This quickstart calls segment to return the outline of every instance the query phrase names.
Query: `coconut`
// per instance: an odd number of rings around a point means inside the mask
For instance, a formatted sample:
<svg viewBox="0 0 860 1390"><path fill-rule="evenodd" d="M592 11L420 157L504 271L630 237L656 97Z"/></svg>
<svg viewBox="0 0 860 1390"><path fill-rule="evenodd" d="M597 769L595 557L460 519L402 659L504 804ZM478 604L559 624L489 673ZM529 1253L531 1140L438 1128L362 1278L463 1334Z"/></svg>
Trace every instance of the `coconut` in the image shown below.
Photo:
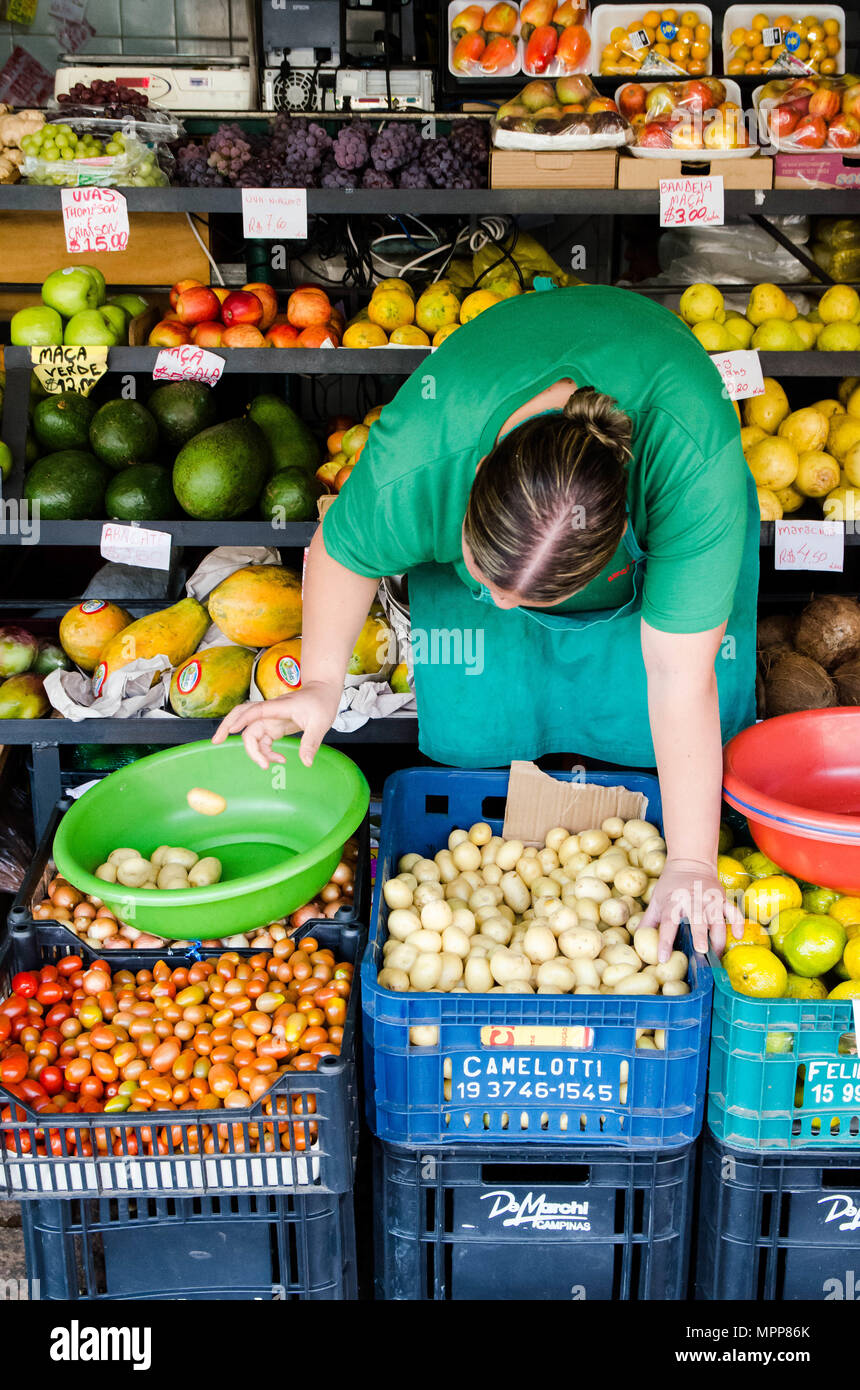
<svg viewBox="0 0 860 1390"><path fill-rule="evenodd" d="M792 642L797 620L795 616L787 614L773 614L761 618L758 623L757 632L757 650L763 651L779 645L790 647Z"/></svg>
<svg viewBox="0 0 860 1390"><path fill-rule="evenodd" d="M795 652L790 652L777 659L765 680L767 713L769 717L815 708L826 708L837 704L836 686L822 666L810 658Z"/></svg>
<svg viewBox="0 0 860 1390"><path fill-rule="evenodd" d="M860 706L860 657L854 659L838 667L834 674L839 696L839 703L843 705Z"/></svg>
<svg viewBox="0 0 860 1390"><path fill-rule="evenodd" d="M794 638L794 645L798 651L829 671L860 655L860 605L855 599L842 595L830 594L814 598L801 615Z"/></svg>
<svg viewBox="0 0 860 1390"><path fill-rule="evenodd" d="M782 656L793 653L794 649L789 643L781 642L757 652L757 665L762 677L766 679L772 668Z"/></svg>
<svg viewBox="0 0 860 1390"><path fill-rule="evenodd" d="M760 719L766 717L766 691L764 681L761 674L757 672L755 683L755 690L757 714Z"/></svg>

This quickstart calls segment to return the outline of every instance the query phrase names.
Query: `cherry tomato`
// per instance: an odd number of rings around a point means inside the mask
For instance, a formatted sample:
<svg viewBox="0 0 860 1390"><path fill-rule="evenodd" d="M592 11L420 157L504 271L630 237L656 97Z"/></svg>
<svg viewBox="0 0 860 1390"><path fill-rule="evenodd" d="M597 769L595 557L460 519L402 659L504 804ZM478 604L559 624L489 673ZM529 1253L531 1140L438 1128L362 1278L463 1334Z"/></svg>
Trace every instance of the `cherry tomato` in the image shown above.
<svg viewBox="0 0 860 1390"><path fill-rule="evenodd" d="M51 1064L44 1066L39 1075L39 1080L46 1093L50 1096L54 1096L61 1092L63 1088L63 1076L59 1067Z"/></svg>
<svg viewBox="0 0 860 1390"><path fill-rule="evenodd" d="M39 976L33 972L20 972L13 976L11 984L12 992L23 998L30 998L36 995L39 985Z"/></svg>
<svg viewBox="0 0 860 1390"><path fill-rule="evenodd" d="M63 998L63 987L58 980L48 980L40 984L36 993L36 997L41 1004L51 1007L57 1005Z"/></svg>
<svg viewBox="0 0 860 1390"><path fill-rule="evenodd" d="M0 1078L4 1085L15 1084L20 1084L27 1075L28 1067L28 1061L27 1054L22 1050L7 1053L0 1064Z"/></svg>
<svg viewBox="0 0 860 1390"><path fill-rule="evenodd" d="M8 1015L0 1014L0 1044L6 1042L11 1035L12 1027L12 1022Z"/></svg>
<svg viewBox="0 0 860 1390"><path fill-rule="evenodd" d="M60 960L57 965L58 973L65 978L69 979L82 969L83 965L82 957L75 955L70 955Z"/></svg>

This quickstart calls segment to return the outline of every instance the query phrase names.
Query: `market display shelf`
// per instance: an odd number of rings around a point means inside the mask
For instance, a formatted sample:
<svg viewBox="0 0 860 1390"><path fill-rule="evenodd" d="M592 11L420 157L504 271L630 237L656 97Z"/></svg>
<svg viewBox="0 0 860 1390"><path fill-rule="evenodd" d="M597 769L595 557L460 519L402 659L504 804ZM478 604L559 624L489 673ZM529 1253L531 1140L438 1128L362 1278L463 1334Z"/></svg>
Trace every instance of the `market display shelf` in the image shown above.
<svg viewBox="0 0 860 1390"><path fill-rule="evenodd" d="M70 745L82 743L122 744L132 742L145 742L149 744L171 745L211 738L220 721L213 719L176 718L88 719L74 721L61 718L7 719L2 722L2 743L10 745ZM373 719L349 734L331 730L324 741L335 744L368 743L417 743L418 720L413 714L395 714L386 718Z"/></svg>

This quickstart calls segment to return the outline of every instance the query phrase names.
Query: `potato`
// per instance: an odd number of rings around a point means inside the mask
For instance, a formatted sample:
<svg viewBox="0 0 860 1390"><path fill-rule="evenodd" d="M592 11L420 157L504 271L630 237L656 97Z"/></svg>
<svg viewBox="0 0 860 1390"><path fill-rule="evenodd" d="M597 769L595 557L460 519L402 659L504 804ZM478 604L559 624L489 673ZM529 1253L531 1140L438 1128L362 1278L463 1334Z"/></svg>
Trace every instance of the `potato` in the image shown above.
<svg viewBox="0 0 860 1390"><path fill-rule="evenodd" d="M688 959L684 952L677 950L673 950L667 962L657 963L656 970L657 978L661 985L671 982L680 981L685 981L688 971Z"/></svg>
<svg viewBox="0 0 860 1390"><path fill-rule="evenodd" d="M656 966L658 962L659 937L657 928L651 927L645 927L639 926L634 934L633 939L633 946L637 954L647 965Z"/></svg>
<svg viewBox="0 0 860 1390"><path fill-rule="evenodd" d="M405 909L411 906L413 899L412 890L399 878L388 879L383 888L383 898L390 909Z"/></svg>
<svg viewBox="0 0 860 1390"><path fill-rule="evenodd" d="M420 913L421 924L423 928L440 933L453 922L453 913L448 903L441 899L436 899L425 903L421 908Z"/></svg>
<svg viewBox="0 0 860 1390"><path fill-rule="evenodd" d="M654 1040L657 1050L666 1050L666 1029L654 1029Z"/></svg>
<svg viewBox="0 0 860 1390"><path fill-rule="evenodd" d="M195 787L187 791L186 800L190 808L199 814L210 816L220 815L226 809L227 801L223 796L207 788Z"/></svg>
<svg viewBox="0 0 860 1390"><path fill-rule="evenodd" d="M665 852L667 847L665 839L661 836L655 835L638 846L640 856L652 852Z"/></svg>
<svg viewBox="0 0 860 1390"><path fill-rule="evenodd" d="M555 986L545 985L540 985L535 992L539 995L554 995L558 996L568 992Z"/></svg>
<svg viewBox="0 0 860 1390"><path fill-rule="evenodd" d="M545 847L538 852L537 858L543 873L548 876L552 870L559 867L559 862L558 857L554 850Z"/></svg>
<svg viewBox="0 0 860 1390"><path fill-rule="evenodd" d="M629 894L634 897L639 897L645 889L648 883L648 876L641 868L627 867L619 870L614 877L613 884L618 890L620 894Z"/></svg>
<svg viewBox="0 0 860 1390"><path fill-rule="evenodd" d="M651 877L658 877L663 872L666 862L666 854L662 851L654 851L646 852L640 850L639 857L639 866Z"/></svg>
<svg viewBox="0 0 860 1390"><path fill-rule="evenodd" d="M501 836L493 835L482 847L481 859L483 869L490 865L495 865L498 850L504 842Z"/></svg>
<svg viewBox="0 0 860 1390"><path fill-rule="evenodd" d="M547 912L548 922L554 934L558 936L564 931L580 925L579 913L574 906L552 899L544 900L547 904Z"/></svg>
<svg viewBox="0 0 860 1390"><path fill-rule="evenodd" d="M118 866L125 860L143 858L138 850L125 847L121 847L111 851L107 858L106 862Z"/></svg>
<svg viewBox="0 0 860 1390"><path fill-rule="evenodd" d="M432 1047L438 1045L439 1037L439 1028L434 1025L415 1025L410 1028L409 1035L410 1044L417 1047Z"/></svg>
<svg viewBox="0 0 860 1390"><path fill-rule="evenodd" d="M642 967L642 962L632 945L620 944L609 944L604 947L600 954L609 966L618 965L626 965L629 973L638 972Z"/></svg>
<svg viewBox="0 0 860 1390"><path fill-rule="evenodd" d="M562 866L568 874L576 875L580 873L590 865L592 860L590 856L581 851L571 855Z"/></svg>
<svg viewBox="0 0 860 1390"><path fill-rule="evenodd" d="M595 967L595 962L590 959L580 957L572 960L572 968L577 986L587 986L598 990L602 978Z"/></svg>
<svg viewBox="0 0 860 1390"><path fill-rule="evenodd" d="M441 933L424 928L411 934L409 940L411 945L421 953L439 953L442 949Z"/></svg>
<svg viewBox="0 0 860 1390"><path fill-rule="evenodd" d="M444 898L444 888L441 882L426 879L419 882L413 894L413 905L419 910L428 902Z"/></svg>
<svg viewBox="0 0 860 1390"><path fill-rule="evenodd" d="M532 964L527 957L504 948L493 953L489 961L491 973L496 982L501 985L513 980L529 981L532 974Z"/></svg>
<svg viewBox="0 0 860 1390"><path fill-rule="evenodd" d="M221 862L215 856L205 856L197 861L188 872L188 881L191 886L198 887L212 886L220 881L222 870Z"/></svg>
<svg viewBox="0 0 860 1390"><path fill-rule="evenodd" d="M383 957L386 968L396 969L409 974L419 954L417 950L407 942L397 941L389 939L383 948Z"/></svg>
<svg viewBox="0 0 860 1390"><path fill-rule="evenodd" d="M559 954L555 936L548 926L533 925L525 933L523 937L523 953L534 963L539 964L551 960Z"/></svg>
<svg viewBox="0 0 860 1390"><path fill-rule="evenodd" d="M411 872L415 864L420 861L421 856L416 853L409 853L400 857L398 864L398 872Z"/></svg>
<svg viewBox="0 0 860 1390"><path fill-rule="evenodd" d="M499 992L520 994L524 993L533 994L535 991L531 983L527 981L519 979L515 979L505 983L499 987Z"/></svg>
<svg viewBox="0 0 860 1390"><path fill-rule="evenodd" d="M537 857L524 855L516 862L515 871L527 887L531 887L535 880L541 877L542 870L540 862Z"/></svg>
<svg viewBox="0 0 860 1390"><path fill-rule="evenodd" d="M474 885L460 874L458 878L444 886L444 895L447 899L456 898L460 898L466 903L477 885Z"/></svg>
<svg viewBox="0 0 860 1390"><path fill-rule="evenodd" d="M405 992L411 988L410 977L406 971L392 967L386 967L379 972L377 982L380 987L397 992Z"/></svg>
<svg viewBox="0 0 860 1390"><path fill-rule="evenodd" d="M475 913L482 908L493 908L503 900L503 891L500 886L484 884L473 892L468 901L469 908Z"/></svg>
<svg viewBox="0 0 860 1390"><path fill-rule="evenodd" d="M469 955L470 945L470 937L456 925L451 924L442 931L442 945L443 953L453 954L464 960Z"/></svg>
<svg viewBox="0 0 860 1390"><path fill-rule="evenodd" d="M389 935L399 940L405 940L413 933L421 929L421 922L418 913L411 909L395 909L389 913L387 927Z"/></svg>
<svg viewBox="0 0 860 1390"><path fill-rule="evenodd" d="M447 845L448 850L452 852L459 845L466 842L469 838L468 833L465 829L460 828L456 828L449 833Z"/></svg>
<svg viewBox="0 0 860 1390"><path fill-rule="evenodd" d="M605 923L611 928L623 928L630 916L630 910L625 901L611 897L599 905L599 912L600 920Z"/></svg>
<svg viewBox="0 0 860 1390"><path fill-rule="evenodd" d="M596 828L579 833L579 848L593 857L598 857L610 848L611 844L610 837L603 831Z"/></svg>
<svg viewBox="0 0 860 1390"><path fill-rule="evenodd" d="M482 847L488 843L493 838L493 834L491 826L485 822L477 822L470 827L468 834L471 841L477 846Z"/></svg>
<svg viewBox="0 0 860 1390"><path fill-rule="evenodd" d="M501 945L507 945L511 940L513 933L513 925L503 918L497 917L481 923L481 935Z"/></svg>
<svg viewBox="0 0 860 1390"><path fill-rule="evenodd" d="M114 884L117 880L117 867L116 863L106 862L99 865L94 872L95 876L103 881Z"/></svg>
<svg viewBox="0 0 860 1390"><path fill-rule="evenodd" d="M411 987L418 991L424 992L436 989L442 972L441 954L420 952L409 973Z"/></svg>
<svg viewBox="0 0 860 1390"><path fill-rule="evenodd" d="M154 867L159 868L163 865L165 855L170 846L166 845L159 845L152 853L149 858ZM125 857L125 850L121 851L114 851L113 854L121 853ZM109 861L111 860L112 856L109 856Z"/></svg>
<svg viewBox="0 0 860 1390"><path fill-rule="evenodd" d="M676 980L670 980L662 984L662 994L670 997L685 995L690 993L690 988L686 981Z"/></svg>
<svg viewBox="0 0 860 1390"><path fill-rule="evenodd" d="M565 887L574 883L573 877L561 866L550 871L549 878L558 883L563 891Z"/></svg>
<svg viewBox="0 0 860 1390"><path fill-rule="evenodd" d="M523 912L531 905L531 896L528 888L518 874L512 871L506 871L503 875L500 885L506 903L514 912Z"/></svg>
<svg viewBox="0 0 860 1390"><path fill-rule="evenodd" d="M605 971L608 967L606 962L600 957L598 957L592 961L594 968L598 975L598 978L602 981Z"/></svg>
<svg viewBox="0 0 860 1390"><path fill-rule="evenodd" d="M627 856L619 852L611 851L591 863L590 873L610 885L619 869L628 866Z"/></svg>
<svg viewBox="0 0 860 1390"><path fill-rule="evenodd" d="M412 867L412 871L419 883L426 882L439 882L441 879L441 874L439 866L433 859L421 858Z"/></svg>
<svg viewBox="0 0 860 1390"><path fill-rule="evenodd" d="M563 993L570 993L576 985L576 975L570 963L557 957L553 960L545 961L538 966L535 975L538 986L549 986Z"/></svg>
<svg viewBox="0 0 860 1390"><path fill-rule="evenodd" d="M502 870L494 863L482 864L481 872L485 885L499 886L502 876Z"/></svg>
<svg viewBox="0 0 860 1390"><path fill-rule="evenodd" d="M532 895L535 902L541 898L550 897L561 898L561 886L554 880L546 876L541 875L531 886Z"/></svg>
<svg viewBox="0 0 860 1390"><path fill-rule="evenodd" d="M601 830L613 840L617 840L624 832L624 822L622 818L618 817L609 817L601 823Z"/></svg>
<svg viewBox="0 0 860 1390"><path fill-rule="evenodd" d="M481 852L479 847L468 838L456 846L452 852L453 861L460 872L477 871L481 864Z"/></svg>
<svg viewBox="0 0 860 1390"><path fill-rule="evenodd" d="M418 881L414 874L409 871L404 871L397 875L398 879L409 887L411 892L414 892L418 886Z"/></svg>
<svg viewBox="0 0 860 1390"><path fill-rule="evenodd" d="M495 862L505 873L514 869L517 862L523 855L524 846L521 840L507 840L500 846L496 853Z"/></svg>
<svg viewBox="0 0 860 1390"><path fill-rule="evenodd" d="M643 820L632 819L624 823L624 835L636 849L649 839L659 834L656 827L652 824Z"/></svg>
<svg viewBox="0 0 860 1390"><path fill-rule="evenodd" d="M546 847L554 850L557 855L561 846L569 837L568 831L562 827L553 827L547 834L545 838L545 843Z"/></svg>
<svg viewBox="0 0 860 1390"><path fill-rule="evenodd" d="M600 879L590 875L586 875L576 880L573 891L577 900L589 899L598 905L612 895L609 886Z"/></svg>
<svg viewBox="0 0 860 1390"><path fill-rule="evenodd" d="M593 959L600 955L603 944L601 934L596 930L587 925L582 925L567 930L558 937L558 945L561 952L566 958L573 959L581 957Z"/></svg>
<svg viewBox="0 0 860 1390"><path fill-rule="evenodd" d="M634 934L644 917L644 912L638 910L631 914L626 924L626 929L628 933Z"/></svg>
<svg viewBox="0 0 860 1390"><path fill-rule="evenodd" d="M649 880L648 885L644 892L639 895L642 902L647 906L650 902L659 880L655 878Z"/></svg>
<svg viewBox="0 0 860 1390"><path fill-rule="evenodd" d="M441 882L446 883L454 881L458 877L459 872L453 860L451 852L447 850L443 850L438 852L434 858L439 868Z"/></svg>
<svg viewBox="0 0 860 1390"><path fill-rule="evenodd" d="M170 847L165 852L162 863L163 867L173 864L181 865L186 871L195 865L198 861L198 855L193 851L180 847Z"/></svg>
<svg viewBox="0 0 860 1390"><path fill-rule="evenodd" d="M657 1050L655 1043L652 1037L645 1035L637 1041L636 1046L637 1050Z"/></svg>
<svg viewBox="0 0 860 1390"><path fill-rule="evenodd" d="M176 864L166 864L158 871L157 882L157 888L169 891L181 890L189 886L187 873L183 866Z"/></svg>
<svg viewBox="0 0 860 1390"><path fill-rule="evenodd" d="M624 945L629 944L631 939L629 930L623 927L609 927L602 931L602 935L604 946L615 945L613 944Z"/></svg>
<svg viewBox="0 0 860 1390"><path fill-rule="evenodd" d="M617 994L632 994L639 995L643 994L650 995L659 993L659 986L656 980L651 975L633 973L628 975L614 985L613 992Z"/></svg>
<svg viewBox="0 0 860 1390"><path fill-rule="evenodd" d="M608 992L614 992L614 988L617 983L627 978L631 973L629 964L606 964L601 980L601 987L607 989Z"/></svg>
<svg viewBox="0 0 860 1390"><path fill-rule="evenodd" d="M148 860L138 857L133 859L129 858L122 860L116 868L116 880L119 884L133 888L142 887L145 880L152 876L152 867Z"/></svg>
<svg viewBox="0 0 860 1390"><path fill-rule="evenodd" d="M477 929L476 917L466 905L453 907L453 901L448 903L452 908L452 925L460 930L468 937L472 937Z"/></svg>
<svg viewBox="0 0 860 1390"><path fill-rule="evenodd" d="M581 852L579 836L575 835L568 835L564 841L557 847L556 851L561 865L565 865L571 857Z"/></svg>
<svg viewBox="0 0 860 1390"><path fill-rule="evenodd" d="M463 960L459 955L443 951L440 956L441 972L438 983L436 987L443 991L450 991L463 977Z"/></svg>
<svg viewBox="0 0 860 1390"><path fill-rule="evenodd" d="M587 898L573 899L580 922L596 925L600 922L599 909L599 905L591 899Z"/></svg>
<svg viewBox="0 0 860 1390"><path fill-rule="evenodd" d="M471 955L464 965L464 982L469 992L480 993L489 991L495 981L487 960L475 955Z"/></svg>
<svg viewBox="0 0 860 1390"><path fill-rule="evenodd" d="M576 995L588 995L599 994L602 990L586 985L576 986L573 992Z"/></svg>

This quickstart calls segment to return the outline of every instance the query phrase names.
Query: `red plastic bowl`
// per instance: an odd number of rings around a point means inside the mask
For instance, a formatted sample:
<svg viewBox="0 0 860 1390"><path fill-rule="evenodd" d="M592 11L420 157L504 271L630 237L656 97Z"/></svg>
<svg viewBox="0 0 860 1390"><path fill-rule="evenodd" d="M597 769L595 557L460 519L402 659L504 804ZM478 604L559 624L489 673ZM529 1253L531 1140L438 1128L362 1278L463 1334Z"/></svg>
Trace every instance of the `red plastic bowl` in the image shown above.
<svg viewBox="0 0 860 1390"><path fill-rule="evenodd" d="M860 894L860 708L843 707L790 714L766 720L741 732L725 747L723 788L726 802L746 817L757 846L791 875L845 893Z"/></svg>

